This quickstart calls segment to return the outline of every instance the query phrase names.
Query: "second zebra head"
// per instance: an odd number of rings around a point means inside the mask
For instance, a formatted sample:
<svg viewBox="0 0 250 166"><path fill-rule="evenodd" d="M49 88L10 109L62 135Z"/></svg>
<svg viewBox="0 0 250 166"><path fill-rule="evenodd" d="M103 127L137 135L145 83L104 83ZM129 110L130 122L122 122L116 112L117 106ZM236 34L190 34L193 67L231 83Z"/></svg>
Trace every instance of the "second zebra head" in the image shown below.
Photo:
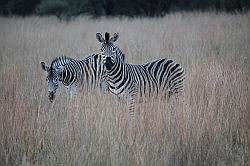
<svg viewBox="0 0 250 166"><path fill-rule="evenodd" d="M60 74L59 69L56 69L51 66L52 67L46 66L44 62L41 62L41 66L43 70L47 72L47 74L48 74L46 79L48 84L49 99L52 103L53 102L55 98L55 94L57 89L59 85L60 78Z"/></svg>
<svg viewBox="0 0 250 166"><path fill-rule="evenodd" d="M110 37L110 34L106 32L105 34L105 38L102 37L101 33L96 33L96 37L98 41L102 44L100 49L102 58L102 62L108 71L114 68L119 61L122 61L123 64L124 60L124 55L120 49L120 48L115 45L114 42L116 42L119 37L119 35L120 34L116 33L112 36L114 37Z"/></svg>

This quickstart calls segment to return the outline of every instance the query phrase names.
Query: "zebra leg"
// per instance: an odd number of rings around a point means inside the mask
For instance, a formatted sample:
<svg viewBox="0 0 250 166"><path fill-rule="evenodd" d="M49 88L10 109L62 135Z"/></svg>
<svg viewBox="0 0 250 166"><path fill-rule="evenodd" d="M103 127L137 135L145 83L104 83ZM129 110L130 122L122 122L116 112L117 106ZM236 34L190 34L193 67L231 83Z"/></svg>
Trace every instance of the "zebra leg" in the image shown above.
<svg viewBox="0 0 250 166"><path fill-rule="evenodd" d="M66 87L67 88L67 92L70 96L71 97L77 94L77 86L74 84L71 85Z"/></svg>
<svg viewBox="0 0 250 166"><path fill-rule="evenodd" d="M136 88L134 88L134 90L130 93L129 98L129 107L128 105L129 113L129 118L128 135L128 141L130 146L133 146L135 142L136 138L136 128L135 111L135 106L137 102L138 104L138 92Z"/></svg>
<svg viewBox="0 0 250 166"><path fill-rule="evenodd" d="M100 81L101 94L102 93L103 94L107 94L109 92L108 85L107 81L103 79Z"/></svg>
<svg viewBox="0 0 250 166"><path fill-rule="evenodd" d="M168 99L174 94L170 89L168 92Z"/></svg>
<svg viewBox="0 0 250 166"><path fill-rule="evenodd" d="M138 88L137 90L136 86L132 86L134 87L129 91L129 104L128 108L129 110L129 114L131 118L134 118L135 114L134 109L135 111L135 104L138 98Z"/></svg>
<svg viewBox="0 0 250 166"><path fill-rule="evenodd" d="M130 94L129 100L129 104L128 108L129 110L129 114L131 118L134 118L135 114L134 116L135 102L135 97L133 96L135 96L133 93L131 96Z"/></svg>
<svg viewBox="0 0 250 166"><path fill-rule="evenodd" d="M129 102L128 100L129 104L128 102L129 116L129 128L131 129L135 128L135 105L138 101L137 102L138 98L138 90L137 86L133 85L129 92Z"/></svg>

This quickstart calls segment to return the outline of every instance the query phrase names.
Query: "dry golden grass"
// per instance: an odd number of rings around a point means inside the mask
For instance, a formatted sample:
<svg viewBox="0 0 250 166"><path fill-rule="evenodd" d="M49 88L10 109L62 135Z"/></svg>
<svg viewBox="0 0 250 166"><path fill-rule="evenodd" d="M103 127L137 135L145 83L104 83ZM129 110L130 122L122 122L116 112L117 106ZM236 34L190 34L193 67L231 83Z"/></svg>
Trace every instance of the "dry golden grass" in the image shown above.
<svg viewBox="0 0 250 166"><path fill-rule="evenodd" d="M126 165L178 165L249 165L250 95L250 13L239 15L204 13L175 13L159 19L154 18L128 19L110 19L104 18L96 20L85 18L78 18L69 22L61 22L52 17L6 18L0 18L0 89L1 93L0 108L0 165ZM161 57L174 58L186 68L185 95L181 101L156 102L141 104L137 108L136 125L132 132L128 130L128 118L127 111L124 106L111 96L104 96L94 91L90 93L82 92L70 99L68 95L62 90L58 91L55 102L51 104L47 97L47 86L45 80L46 74L41 70L40 61L50 63L52 59L63 54L75 58L83 58L93 52L98 52L100 47L95 38L95 32L120 32L119 45L126 54L126 60L131 63L143 63Z"/></svg>

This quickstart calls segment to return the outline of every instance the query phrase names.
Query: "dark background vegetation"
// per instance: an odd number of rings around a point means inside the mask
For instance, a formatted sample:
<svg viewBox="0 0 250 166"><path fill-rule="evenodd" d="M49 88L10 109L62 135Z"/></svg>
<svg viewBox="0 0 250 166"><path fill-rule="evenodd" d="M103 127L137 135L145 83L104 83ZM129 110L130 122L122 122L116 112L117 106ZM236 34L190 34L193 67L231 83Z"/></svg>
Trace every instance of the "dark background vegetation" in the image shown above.
<svg viewBox="0 0 250 166"><path fill-rule="evenodd" d="M55 15L60 18L76 16L81 15L90 15L95 17L102 16L118 16L122 15L129 16L163 16L167 13L173 11L191 11L196 10L200 11L209 10L219 11L236 12L234 11L240 12L248 10L250 7L250 0L0 0L0 15L19 15L23 16L30 15Z"/></svg>

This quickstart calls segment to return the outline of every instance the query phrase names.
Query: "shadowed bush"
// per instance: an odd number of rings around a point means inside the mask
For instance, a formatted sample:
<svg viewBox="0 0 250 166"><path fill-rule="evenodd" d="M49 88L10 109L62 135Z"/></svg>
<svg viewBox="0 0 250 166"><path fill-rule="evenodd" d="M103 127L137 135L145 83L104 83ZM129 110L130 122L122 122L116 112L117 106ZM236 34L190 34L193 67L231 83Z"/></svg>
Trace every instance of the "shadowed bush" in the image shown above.
<svg viewBox="0 0 250 166"><path fill-rule="evenodd" d="M60 18L64 15L66 15L69 10L68 7L69 5L67 1L57 0L53 1L49 0L45 1L42 1L42 3L38 5L37 10L36 8L36 13L40 15L55 15Z"/></svg>

